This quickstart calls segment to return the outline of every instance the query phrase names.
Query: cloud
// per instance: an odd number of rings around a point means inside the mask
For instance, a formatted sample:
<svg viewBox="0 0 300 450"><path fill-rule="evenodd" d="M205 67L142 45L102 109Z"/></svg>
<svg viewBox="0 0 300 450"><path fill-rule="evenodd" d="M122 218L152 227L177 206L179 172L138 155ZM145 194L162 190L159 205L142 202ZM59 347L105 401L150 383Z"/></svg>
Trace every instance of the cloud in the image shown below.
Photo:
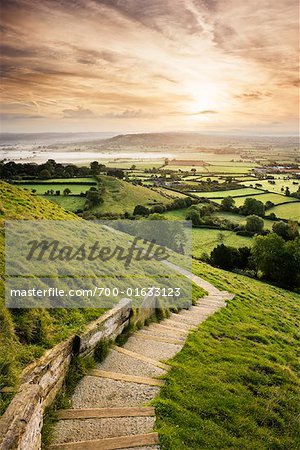
<svg viewBox="0 0 300 450"><path fill-rule="evenodd" d="M49 124L71 129L73 121L61 121L62 114L67 119L85 119L81 130L98 126L97 118L101 118L101 127L109 126L111 130L124 119L124 128L130 126L130 120L144 131L150 125L155 129L187 129L200 122L207 126L214 121L218 121L220 128L229 129L233 125L241 129L259 123L265 126L277 120L289 127L292 120L298 116L297 87L298 9L297 0L253 0L249 2L241 0L3 0L1 14L1 62L2 82L1 100L4 105L20 104L13 112L25 116L36 113L49 118ZM33 102L39 108L28 107Z"/></svg>
<svg viewBox="0 0 300 450"><path fill-rule="evenodd" d="M130 119L146 117L147 116L143 111L142 109L135 110L131 110L127 109L120 113L110 113L105 115L104 117L110 118L125 119Z"/></svg>
<svg viewBox="0 0 300 450"><path fill-rule="evenodd" d="M27 120L46 119L44 116L36 114L14 114L4 113L0 113L0 120L7 121L14 121L18 120L20 121Z"/></svg>
<svg viewBox="0 0 300 450"><path fill-rule="evenodd" d="M235 95L235 98L240 99L246 101L258 100L270 97L272 97L272 93L270 92L252 91L248 92L245 92L241 94Z"/></svg>
<svg viewBox="0 0 300 450"><path fill-rule="evenodd" d="M96 117L95 113L88 109L81 106L78 106L74 109L65 109L61 112L63 112L63 118L70 119L89 119L94 118Z"/></svg>
<svg viewBox="0 0 300 450"><path fill-rule="evenodd" d="M218 114L219 112L215 110L204 110L200 111L196 113L192 114L195 115L201 115L214 114Z"/></svg>

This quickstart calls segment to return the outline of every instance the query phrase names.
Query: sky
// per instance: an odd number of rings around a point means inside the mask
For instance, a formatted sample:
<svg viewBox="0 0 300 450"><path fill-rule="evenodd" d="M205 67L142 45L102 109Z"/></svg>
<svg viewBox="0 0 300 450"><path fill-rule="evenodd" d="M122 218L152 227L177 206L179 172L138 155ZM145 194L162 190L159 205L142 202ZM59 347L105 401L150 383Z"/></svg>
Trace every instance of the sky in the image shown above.
<svg viewBox="0 0 300 450"><path fill-rule="evenodd" d="M257 134L297 134L299 128L298 31L298 0L29 0L1 0L1 107L0 112L1 132L67 132L110 131L120 133L162 131L192 131L204 133Z"/></svg>

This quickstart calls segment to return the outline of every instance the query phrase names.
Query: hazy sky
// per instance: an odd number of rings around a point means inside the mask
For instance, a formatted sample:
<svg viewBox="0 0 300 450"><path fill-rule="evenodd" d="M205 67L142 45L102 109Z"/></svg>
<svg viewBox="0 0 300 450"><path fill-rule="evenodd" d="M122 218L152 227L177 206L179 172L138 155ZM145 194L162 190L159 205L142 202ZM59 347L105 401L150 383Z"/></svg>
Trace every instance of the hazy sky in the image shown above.
<svg viewBox="0 0 300 450"><path fill-rule="evenodd" d="M2 0L1 21L1 51L2 67L1 98L1 131L12 132L69 131L114 131L118 132L190 130L204 132L294 134L298 131L299 101L298 66L298 0L6 0Z"/></svg>

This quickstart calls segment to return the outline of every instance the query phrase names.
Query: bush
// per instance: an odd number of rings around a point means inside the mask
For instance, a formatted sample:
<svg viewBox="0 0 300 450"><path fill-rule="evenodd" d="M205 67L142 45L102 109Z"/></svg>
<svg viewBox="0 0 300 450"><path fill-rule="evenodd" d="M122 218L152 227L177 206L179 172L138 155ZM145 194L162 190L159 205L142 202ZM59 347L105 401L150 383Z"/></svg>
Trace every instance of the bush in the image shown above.
<svg viewBox="0 0 300 450"><path fill-rule="evenodd" d="M264 220L259 217L255 215L251 215L246 218L246 224L245 226L246 230L251 232L258 233L262 232L262 231L264 227Z"/></svg>

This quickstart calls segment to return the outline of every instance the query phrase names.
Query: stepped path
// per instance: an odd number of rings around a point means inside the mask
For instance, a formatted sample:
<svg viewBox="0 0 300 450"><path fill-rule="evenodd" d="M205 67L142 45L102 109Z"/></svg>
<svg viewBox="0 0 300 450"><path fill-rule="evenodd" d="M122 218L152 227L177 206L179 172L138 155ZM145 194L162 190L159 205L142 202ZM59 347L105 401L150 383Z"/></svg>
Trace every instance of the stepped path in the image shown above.
<svg viewBox="0 0 300 450"><path fill-rule="evenodd" d="M58 411L58 421L55 426L52 443L48 449L55 450L110 450L115 449L156 450L160 449L158 435L153 431L155 423L155 409L146 405L158 394L160 388L163 384L163 376L170 367L164 362L180 351L189 332L215 312L226 306L226 301L233 298L232 294L219 290L211 284L187 271L171 264L172 268L186 276L206 291L208 295L200 299L196 305L187 310L183 310L178 314L172 313L169 318L157 323L153 323L131 336L123 347L114 346L104 361L86 375L77 386L72 398L72 409Z"/></svg>

